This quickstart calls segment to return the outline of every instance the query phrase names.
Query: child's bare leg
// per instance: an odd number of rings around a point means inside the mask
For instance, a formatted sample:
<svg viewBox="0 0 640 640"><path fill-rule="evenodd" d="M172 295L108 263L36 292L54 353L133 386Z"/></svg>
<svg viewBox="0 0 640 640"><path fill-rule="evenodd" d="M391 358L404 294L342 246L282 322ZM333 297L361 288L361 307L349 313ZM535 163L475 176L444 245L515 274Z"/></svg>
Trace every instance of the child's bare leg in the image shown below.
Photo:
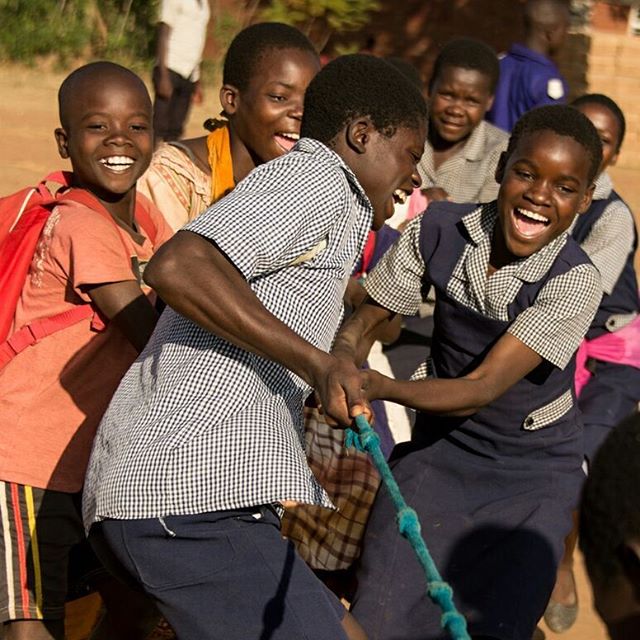
<svg viewBox="0 0 640 640"><path fill-rule="evenodd" d="M3 640L64 640L64 620L49 621L37 620L19 620L5 623L3 626Z"/></svg>
<svg viewBox="0 0 640 640"><path fill-rule="evenodd" d="M553 632L560 633L570 628L574 623L577 617L578 607L578 601L575 580L573 570L573 558L577 542L578 533L577 512L573 512L573 526L571 531L565 539L565 548L563 557L558 568L556 582L547 607L544 617L546 623Z"/></svg>
<svg viewBox="0 0 640 640"><path fill-rule="evenodd" d="M345 632L349 640L367 640L367 637L364 631L357 621L351 613L347 612L345 616L342 621L342 625Z"/></svg>

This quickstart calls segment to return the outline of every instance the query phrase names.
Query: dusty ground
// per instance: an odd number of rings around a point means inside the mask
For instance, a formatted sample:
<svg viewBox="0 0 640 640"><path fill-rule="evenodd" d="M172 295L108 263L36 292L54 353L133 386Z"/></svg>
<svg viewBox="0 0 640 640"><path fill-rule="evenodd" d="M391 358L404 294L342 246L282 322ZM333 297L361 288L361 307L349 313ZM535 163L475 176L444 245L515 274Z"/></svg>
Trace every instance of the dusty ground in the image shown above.
<svg viewBox="0 0 640 640"><path fill-rule="evenodd" d="M56 96L57 88L65 75L54 72L43 73L19 67L3 66L0 71L0 150L4 158L4 168L0 173L0 195L4 195L36 181L50 171L69 166L58 157L52 131L58 126ZM540 626L548 639L560 637L566 640L603 640L607 637L604 629L590 607L591 595L581 564L579 561L578 578L581 607L580 617L571 631L559 637ZM618 189L636 212L640 212L640 183L637 170L615 168L612 173ZM192 112L187 130L187 135L198 135L202 130L201 124L207 116L216 114L218 110L217 92L211 87L205 95L205 105L198 106Z"/></svg>

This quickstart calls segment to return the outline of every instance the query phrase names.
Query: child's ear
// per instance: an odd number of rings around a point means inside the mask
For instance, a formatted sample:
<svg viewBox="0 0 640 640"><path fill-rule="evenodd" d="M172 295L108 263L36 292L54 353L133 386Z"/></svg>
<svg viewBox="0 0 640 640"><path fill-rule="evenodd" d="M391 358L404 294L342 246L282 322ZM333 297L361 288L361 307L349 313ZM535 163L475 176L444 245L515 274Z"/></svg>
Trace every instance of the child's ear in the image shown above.
<svg viewBox="0 0 640 640"><path fill-rule="evenodd" d="M506 152L503 151L500 156L495 172L495 179L498 184L502 184L501 183L503 179L506 165Z"/></svg>
<svg viewBox="0 0 640 640"><path fill-rule="evenodd" d="M596 183L592 182L587 189L581 201L577 211L578 214L584 214L591 205Z"/></svg>
<svg viewBox="0 0 640 640"><path fill-rule="evenodd" d="M486 104L486 111L490 111L494 103L495 96L493 95L491 95Z"/></svg>
<svg viewBox="0 0 640 640"><path fill-rule="evenodd" d="M361 117L352 121L347 125L346 132L346 139L348 146L352 148L356 153L360 154L365 153L367 144L368 144L372 133L375 129L369 117Z"/></svg>
<svg viewBox="0 0 640 640"><path fill-rule="evenodd" d="M615 154L611 157L609 162L607 166L613 166L616 164L619 157L620 151L620 149L618 149Z"/></svg>
<svg viewBox="0 0 640 640"><path fill-rule="evenodd" d="M68 146L68 136L66 131L62 128L56 128L54 132L55 137L59 154L61 158L65 159L69 159Z"/></svg>
<svg viewBox="0 0 640 640"><path fill-rule="evenodd" d="M223 111L227 115L233 115L237 110L240 96L239 95L240 93L238 89L232 85L224 84L220 90L220 101Z"/></svg>

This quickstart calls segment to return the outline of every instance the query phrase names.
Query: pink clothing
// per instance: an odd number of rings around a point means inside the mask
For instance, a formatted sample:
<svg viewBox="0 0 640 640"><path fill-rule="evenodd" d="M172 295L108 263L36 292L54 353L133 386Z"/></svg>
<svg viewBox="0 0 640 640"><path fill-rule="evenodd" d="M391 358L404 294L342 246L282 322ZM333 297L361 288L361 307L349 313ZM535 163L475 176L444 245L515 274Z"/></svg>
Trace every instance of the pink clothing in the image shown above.
<svg viewBox="0 0 640 640"><path fill-rule="evenodd" d="M104 326L97 316L79 322L47 337L16 356L0 372L0 479L56 491L75 492L82 488L85 470L97 426L121 378L136 356L136 351L114 325ZM157 230L155 247L143 233L134 238L122 227L78 203L67 201L57 206L46 224L28 277L17 305L12 332L37 319L51 316L76 308L78 304L91 301L85 289L98 285L139 279L145 265L156 248L171 236L171 232L159 211L149 203L150 216ZM142 284L144 293L150 294L149 289Z"/></svg>
<svg viewBox="0 0 640 640"><path fill-rule="evenodd" d="M632 366L640 369L640 315L628 325L612 333L604 334L592 340L583 340L577 353L575 381L575 389L578 396L591 377L591 373L586 367L587 359L591 358L605 362L610 362L622 365Z"/></svg>

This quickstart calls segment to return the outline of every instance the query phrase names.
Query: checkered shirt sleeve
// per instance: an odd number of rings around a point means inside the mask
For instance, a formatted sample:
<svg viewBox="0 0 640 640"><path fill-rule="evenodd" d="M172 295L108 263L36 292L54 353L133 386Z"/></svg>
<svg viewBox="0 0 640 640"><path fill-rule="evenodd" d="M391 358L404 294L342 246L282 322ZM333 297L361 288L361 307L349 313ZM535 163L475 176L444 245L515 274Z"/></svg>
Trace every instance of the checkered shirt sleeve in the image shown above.
<svg viewBox="0 0 640 640"><path fill-rule="evenodd" d="M621 274L629 254L633 250L634 234L634 222L632 213L622 200L614 200L607 207L602 215L596 222L581 246L598 270L601 278L603 291L610 295Z"/></svg>
<svg viewBox="0 0 640 640"><path fill-rule="evenodd" d="M553 279L542 288L532 306L520 313L507 331L512 334L546 360L563 369L568 363L575 352L589 327L598 307L602 293L600 278L596 268L589 264L582 264Z"/></svg>
<svg viewBox="0 0 640 640"><path fill-rule="evenodd" d="M229 194L184 228L212 240L249 281L290 265L327 237L337 215L343 215L351 196L345 181L342 189L336 188L335 181L327 183L327 174L316 171L305 161L296 163L293 156L290 163L267 163L257 168ZM280 215L276 225L264 219L265 211L287 211L289 215ZM301 201L298 190L291 189L291 183L305 184L307 193L314 194ZM267 184L268 188L256 189L256 184ZM242 242L237 241L241 234Z"/></svg>
<svg viewBox="0 0 640 640"><path fill-rule="evenodd" d="M364 285L367 292L374 300L389 310L402 315L415 315L418 311L422 298L423 280L425 272L425 264L420 251L421 215L410 222L396 243L391 247L372 271L368 274Z"/></svg>

